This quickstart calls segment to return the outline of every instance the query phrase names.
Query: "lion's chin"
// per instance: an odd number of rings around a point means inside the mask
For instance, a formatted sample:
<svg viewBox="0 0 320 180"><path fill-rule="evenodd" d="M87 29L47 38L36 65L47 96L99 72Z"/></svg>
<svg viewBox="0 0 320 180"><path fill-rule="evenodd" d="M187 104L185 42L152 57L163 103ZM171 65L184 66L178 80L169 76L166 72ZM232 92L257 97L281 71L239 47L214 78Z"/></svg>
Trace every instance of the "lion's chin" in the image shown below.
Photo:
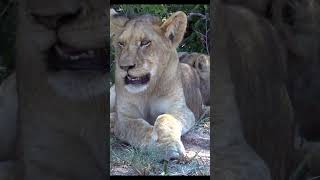
<svg viewBox="0 0 320 180"><path fill-rule="evenodd" d="M148 84L138 85L128 84L124 86L126 90L130 93L135 94L145 92L143 91L147 90L148 86Z"/></svg>
<svg viewBox="0 0 320 180"><path fill-rule="evenodd" d="M79 100L86 99L89 97L101 95L106 93L108 65L106 57L106 52L102 48L98 49L91 49L87 50L83 49L78 49L62 44L57 43L48 50L47 64L48 78L48 84L51 88L57 95L72 99L77 99Z"/></svg>
<svg viewBox="0 0 320 180"><path fill-rule="evenodd" d="M48 77L48 84L57 95L70 99L77 100L85 100L89 98L89 97L105 95L106 93L107 79L107 75L100 72L84 72L64 71L60 71L58 72L51 72Z"/></svg>

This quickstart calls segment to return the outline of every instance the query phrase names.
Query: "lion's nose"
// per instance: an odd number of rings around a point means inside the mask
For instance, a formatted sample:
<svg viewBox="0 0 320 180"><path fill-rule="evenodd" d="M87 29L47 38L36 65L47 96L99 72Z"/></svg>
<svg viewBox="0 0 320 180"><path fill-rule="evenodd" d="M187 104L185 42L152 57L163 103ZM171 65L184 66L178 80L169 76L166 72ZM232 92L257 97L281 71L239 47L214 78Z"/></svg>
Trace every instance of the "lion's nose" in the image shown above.
<svg viewBox="0 0 320 180"><path fill-rule="evenodd" d="M132 65L122 66L119 67L122 69L126 71L127 71L135 67L135 64Z"/></svg>
<svg viewBox="0 0 320 180"><path fill-rule="evenodd" d="M43 15L35 13L30 14L33 16L33 17L38 23L43 25L50 29L55 29L62 25L62 24L66 24L71 22L75 20L81 12L81 8L80 7L77 11L71 12L66 12L61 14Z"/></svg>

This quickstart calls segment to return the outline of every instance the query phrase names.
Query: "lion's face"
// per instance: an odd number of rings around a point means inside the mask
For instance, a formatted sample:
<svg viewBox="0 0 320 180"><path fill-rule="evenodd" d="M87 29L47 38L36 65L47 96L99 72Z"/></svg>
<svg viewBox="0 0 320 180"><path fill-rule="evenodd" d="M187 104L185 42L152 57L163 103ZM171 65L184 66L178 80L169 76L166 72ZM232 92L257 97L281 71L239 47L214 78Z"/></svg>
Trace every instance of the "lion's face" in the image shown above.
<svg viewBox="0 0 320 180"><path fill-rule="evenodd" d="M18 65L25 71L29 70L27 74L35 80L37 79L47 85L53 92L62 96L79 98L83 98L94 95L105 93L106 83L106 76L108 64L106 54L107 20L105 0L93 0L73 1L57 0L53 1L47 0L26 0L21 3L19 11L19 27L17 42L19 54L18 59Z"/></svg>
<svg viewBox="0 0 320 180"><path fill-rule="evenodd" d="M111 20L111 35L113 38L113 45L115 49L116 71L116 82L125 88L130 93L137 93L144 92L150 86L157 83L161 76L161 75L170 63L170 61L178 61L177 56L176 47L183 37L176 38L179 36L183 36L186 26L186 17L184 13L178 12L168 19L166 22L162 23L159 18L147 15L131 19L127 19L122 17L118 19L116 17ZM118 26L116 31L112 26L116 23ZM179 24L176 28L172 26ZM122 21L122 22L114 22L117 20Z"/></svg>
<svg viewBox="0 0 320 180"><path fill-rule="evenodd" d="M209 79L210 75L210 56L200 53L193 53L187 54L189 53L181 52L183 53L179 53L179 60L181 63L185 63L188 64L194 68L195 68L200 77L201 78L205 79Z"/></svg>
<svg viewBox="0 0 320 180"><path fill-rule="evenodd" d="M196 69L201 78L205 79L209 79L210 75L210 56L203 54L201 54L196 60L194 66Z"/></svg>
<svg viewBox="0 0 320 180"><path fill-rule="evenodd" d="M151 80L156 80L158 74L160 74L163 69L167 64L169 58L167 57L170 52L169 45L161 35L160 25L153 25L151 21L146 18L141 18L128 22L124 28L124 31L120 34L115 43L116 53L116 65L118 75L127 90L132 93L144 91L148 86Z"/></svg>

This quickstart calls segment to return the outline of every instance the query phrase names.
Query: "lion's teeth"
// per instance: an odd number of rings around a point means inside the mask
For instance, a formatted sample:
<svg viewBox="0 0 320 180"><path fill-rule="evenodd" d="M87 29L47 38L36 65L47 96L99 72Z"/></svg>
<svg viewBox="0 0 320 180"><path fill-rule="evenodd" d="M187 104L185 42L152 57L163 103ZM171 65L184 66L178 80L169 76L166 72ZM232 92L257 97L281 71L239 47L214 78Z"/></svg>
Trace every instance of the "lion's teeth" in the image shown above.
<svg viewBox="0 0 320 180"><path fill-rule="evenodd" d="M54 48L58 55L61 57L65 59L70 59L68 60L75 61L80 59L84 59L93 58L95 55L95 51L93 50L88 50L78 54L79 55L71 55L67 54L57 45L55 45Z"/></svg>
<svg viewBox="0 0 320 180"><path fill-rule="evenodd" d="M129 80L133 80L134 81L139 79L140 78L129 76L128 77Z"/></svg>

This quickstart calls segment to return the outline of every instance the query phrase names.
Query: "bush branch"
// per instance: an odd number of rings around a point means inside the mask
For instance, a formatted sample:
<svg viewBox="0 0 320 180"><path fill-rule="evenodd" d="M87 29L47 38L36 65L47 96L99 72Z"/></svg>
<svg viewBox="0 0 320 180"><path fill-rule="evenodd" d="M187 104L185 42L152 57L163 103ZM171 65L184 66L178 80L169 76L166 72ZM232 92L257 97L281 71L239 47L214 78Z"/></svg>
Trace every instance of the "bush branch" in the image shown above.
<svg viewBox="0 0 320 180"><path fill-rule="evenodd" d="M192 13L192 12L188 14L188 19L189 19L194 16L198 16L202 18L203 19L207 19L206 15L199 13Z"/></svg>

